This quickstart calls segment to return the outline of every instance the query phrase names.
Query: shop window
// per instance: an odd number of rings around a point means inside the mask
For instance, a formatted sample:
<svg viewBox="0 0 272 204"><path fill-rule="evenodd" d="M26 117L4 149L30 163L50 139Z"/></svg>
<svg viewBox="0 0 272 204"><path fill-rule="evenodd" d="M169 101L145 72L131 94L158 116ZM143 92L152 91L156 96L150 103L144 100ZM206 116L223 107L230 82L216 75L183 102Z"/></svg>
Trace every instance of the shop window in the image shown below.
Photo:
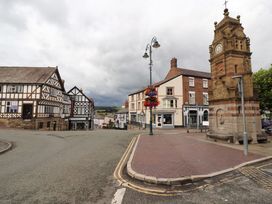
<svg viewBox="0 0 272 204"><path fill-rule="evenodd" d="M164 114L163 117L163 124L172 124L172 114Z"/></svg>
<svg viewBox="0 0 272 204"><path fill-rule="evenodd" d="M203 114L203 121L208 121L208 111L206 109Z"/></svg>

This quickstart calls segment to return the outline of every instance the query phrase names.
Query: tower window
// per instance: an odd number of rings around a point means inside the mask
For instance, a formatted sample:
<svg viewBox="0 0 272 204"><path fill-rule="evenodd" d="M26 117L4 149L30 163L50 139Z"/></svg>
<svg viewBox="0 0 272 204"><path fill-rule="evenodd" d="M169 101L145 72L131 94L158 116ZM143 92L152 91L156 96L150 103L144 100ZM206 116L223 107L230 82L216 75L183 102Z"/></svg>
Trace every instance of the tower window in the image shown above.
<svg viewBox="0 0 272 204"><path fill-rule="evenodd" d="M237 69L238 65L235 65L234 69L235 68L234 72L235 70L235 73L237 73Z"/></svg>
<svg viewBox="0 0 272 204"><path fill-rule="evenodd" d="M239 49L238 48L238 40L236 40L235 44L235 48Z"/></svg>

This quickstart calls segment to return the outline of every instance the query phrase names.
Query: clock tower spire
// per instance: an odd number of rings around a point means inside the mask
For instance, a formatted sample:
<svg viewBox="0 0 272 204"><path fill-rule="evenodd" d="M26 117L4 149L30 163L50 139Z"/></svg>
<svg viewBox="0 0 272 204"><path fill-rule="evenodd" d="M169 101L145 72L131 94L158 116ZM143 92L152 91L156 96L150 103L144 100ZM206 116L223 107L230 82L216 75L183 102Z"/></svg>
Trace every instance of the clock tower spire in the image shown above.
<svg viewBox="0 0 272 204"><path fill-rule="evenodd" d="M237 80L233 79L233 76L240 75L243 77L244 85L244 93L246 108L247 126L250 140L257 141L257 134L261 134L259 104L255 98L253 92L253 88L251 62L250 39L245 35L244 30L240 21L240 16L233 18L229 16L229 12L227 8L224 8L223 18L219 23L215 22L214 38L211 45L209 46L211 74L212 85L209 94L210 118L210 131L207 136L216 137L219 139L225 139L231 141L241 141L243 132L241 105L241 101L238 88L237 90ZM225 0L225 7L227 2Z"/></svg>

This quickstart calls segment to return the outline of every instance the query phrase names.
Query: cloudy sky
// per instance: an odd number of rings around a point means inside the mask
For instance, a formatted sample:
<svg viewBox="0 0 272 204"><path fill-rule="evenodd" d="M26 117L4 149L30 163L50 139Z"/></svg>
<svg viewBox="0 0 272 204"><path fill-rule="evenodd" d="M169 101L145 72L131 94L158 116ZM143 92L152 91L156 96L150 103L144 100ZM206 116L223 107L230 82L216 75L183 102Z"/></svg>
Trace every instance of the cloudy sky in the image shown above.
<svg viewBox="0 0 272 204"><path fill-rule="evenodd" d="M178 67L190 68L205 71L210 71L208 48L213 39L214 21L219 21L223 18L224 0L169 0L79 0L75 1L69 0L0 0L0 66L58 66L62 77L65 81L66 91L76 85L84 90L87 94L95 99L96 105L121 105L130 93L148 84L149 80L148 59L142 58L146 46L151 40L153 36L157 37L161 47L153 50L153 77L155 82L164 78L169 68L169 62L172 57L178 58ZM228 7L230 12L230 16L235 17L241 14L241 21L245 29L245 34L251 38L252 61L253 71L269 67L272 62L271 50L272 46L272 28L271 24L272 14L272 0L229 0Z"/></svg>

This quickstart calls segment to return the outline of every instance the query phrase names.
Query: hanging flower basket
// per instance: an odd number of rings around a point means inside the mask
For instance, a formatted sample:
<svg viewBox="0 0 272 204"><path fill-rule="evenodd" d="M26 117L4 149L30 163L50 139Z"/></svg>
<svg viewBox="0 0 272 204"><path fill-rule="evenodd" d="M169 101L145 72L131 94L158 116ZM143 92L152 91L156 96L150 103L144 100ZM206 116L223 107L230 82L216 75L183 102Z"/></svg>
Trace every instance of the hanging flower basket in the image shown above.
<svg viewBox="0 0 272 204"><path fill-rule="evenodd" d="M157 96L157 90L153 87L148 87L145 91L145 95L149 97L153 97Z"/></svg>
<svg viewBox="0 0 272 204"><path fill-rule="evenodd" d="M146 99L145 97L144 106L147 107L155 107L159 105L159 102L157 96L157 90L153 87L148 87L145 91Z"/></svg>

